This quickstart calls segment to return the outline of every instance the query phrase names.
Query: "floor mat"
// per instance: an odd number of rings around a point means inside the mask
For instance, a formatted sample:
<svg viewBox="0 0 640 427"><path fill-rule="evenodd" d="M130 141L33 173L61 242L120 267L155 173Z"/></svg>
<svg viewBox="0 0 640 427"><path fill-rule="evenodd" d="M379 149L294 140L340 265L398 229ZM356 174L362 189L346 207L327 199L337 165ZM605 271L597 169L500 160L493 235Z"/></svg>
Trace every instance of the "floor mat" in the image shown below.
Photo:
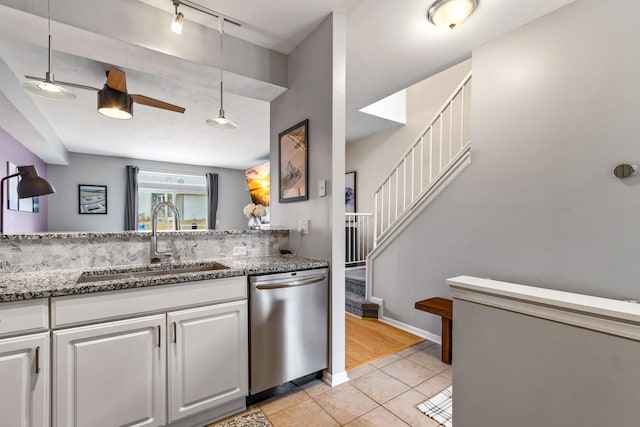
<svg viewBox="0 0 640 427"><path fill-rule="evenodd" d="M218 424L215 424L215 427L271 427L271 425L264 414L260 410L246 414L237 416L231 419L229 419Z"/></svg>
<svg viewBox="0 0 640 427"><path fill-rule="evenodd" d="M418 409L437 422L446 427L452 427L452 387L449 387L437 395L421 404L418 405Z"/></svg>

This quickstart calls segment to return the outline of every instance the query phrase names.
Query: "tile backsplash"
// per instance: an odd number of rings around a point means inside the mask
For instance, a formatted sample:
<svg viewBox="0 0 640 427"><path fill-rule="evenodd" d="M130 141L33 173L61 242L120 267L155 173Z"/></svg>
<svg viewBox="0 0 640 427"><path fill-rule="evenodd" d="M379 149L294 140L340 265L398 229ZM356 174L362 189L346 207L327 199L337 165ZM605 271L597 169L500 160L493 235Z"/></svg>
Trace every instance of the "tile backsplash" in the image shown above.
<svg viewBox="0 0 640 427"><path fill-rule="evenodd" d="M138 232L120 232L116 233L50 233L0 236L0 274L24 272L130 265L144 265L150 263L150 233ZM249 256L266 256L279 254L279 249L288 247L289 234L287 230L249 231L185 231L161 232L158 236L158 251L170 251L174 254L173 261L183 262L233 257L234 248L244 248L239 251Z"/></svg>

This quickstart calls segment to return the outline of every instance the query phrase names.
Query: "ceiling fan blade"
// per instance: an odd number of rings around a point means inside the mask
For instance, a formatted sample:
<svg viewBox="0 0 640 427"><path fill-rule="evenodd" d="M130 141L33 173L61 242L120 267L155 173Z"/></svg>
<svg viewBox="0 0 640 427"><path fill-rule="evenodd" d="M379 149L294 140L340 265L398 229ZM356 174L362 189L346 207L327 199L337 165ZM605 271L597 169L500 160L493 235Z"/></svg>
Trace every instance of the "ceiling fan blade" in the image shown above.
<svg viewBox="0 0 640 427"><path fill-rule="evenodd" d="M181 107L171 104L152 98L143 95L135 94L129 95L136 103L153 107L172 111L181 113L185 113L185 108Z"/></svg>
<svg viewBox="0 0 640 427"><path fill-rule="evenodd" d="M111 66L108 72L107 83L106 81L107 86L111 88L120 92L127 92L126 81L126 76L125 72L115 67Z"/></svg>

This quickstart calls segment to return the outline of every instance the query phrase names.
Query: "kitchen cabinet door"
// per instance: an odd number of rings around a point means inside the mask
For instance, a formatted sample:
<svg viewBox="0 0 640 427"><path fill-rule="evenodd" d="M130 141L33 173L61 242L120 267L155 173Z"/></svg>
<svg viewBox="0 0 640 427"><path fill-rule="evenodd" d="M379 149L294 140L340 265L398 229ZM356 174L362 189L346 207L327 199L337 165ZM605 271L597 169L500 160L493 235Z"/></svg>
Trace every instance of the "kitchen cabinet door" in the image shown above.
<svg viewBox="0 0 640 427"><path fill-rule="evenodd" d="M168 313L167 318L168 332L169 422L194 414L246 396L248 391L248 333L247 302L245 300Z"/></svg>
<svg viewBox="0 0 640 427"><path fill-rule="evenodd" d="M0 340L0 427L42 427L49 426L49 398L50 394L49 377L49 333L43 333Z"/></svg>
<svg viewBox="0 0 640 427"><path fill-rule="evenodd" d="M103 426L161 426L165 424L166 400L166 347L164 330L166 321L164 314L140 318L99 324L53 332L54 361L53 390L54 426L98 427Z"/></svg>

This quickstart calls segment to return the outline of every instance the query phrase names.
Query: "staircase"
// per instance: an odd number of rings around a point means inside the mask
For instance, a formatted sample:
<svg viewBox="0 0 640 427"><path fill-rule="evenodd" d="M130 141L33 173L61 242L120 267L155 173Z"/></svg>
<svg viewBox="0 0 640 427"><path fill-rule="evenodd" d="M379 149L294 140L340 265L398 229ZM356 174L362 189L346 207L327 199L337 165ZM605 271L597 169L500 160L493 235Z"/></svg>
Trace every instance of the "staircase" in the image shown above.
<svg viewBox="0 0 640 427"><path fill-rule="evenodd" d="M422 211L459 176L470 163L470 123L469 119L472 75L470 72L463 80L391 171L374 192L374 212L370 214L346 214L347 227L355 222L358 236L354 240L347 231L347 266L357 264L382 251L393 239L394 233L409 227L415 214ZM367 295L371 295L371 289L367 293L366 278L361 278L365 271L349 273L347 268L346 283L346 311L365 317L362 313L372 313L375 305L376 318L378 313L377 304L366 300ZM351 252L357 253L356 259L348 259Z"/></svg>
<svg viewBox="0 0 640 427"><path fill-rule="evenodd" d="M366 300L366 268L363 266L361 267L348 268L345 272L345 310L350 313L365 318L378 318L378 304Z"/></svg>

